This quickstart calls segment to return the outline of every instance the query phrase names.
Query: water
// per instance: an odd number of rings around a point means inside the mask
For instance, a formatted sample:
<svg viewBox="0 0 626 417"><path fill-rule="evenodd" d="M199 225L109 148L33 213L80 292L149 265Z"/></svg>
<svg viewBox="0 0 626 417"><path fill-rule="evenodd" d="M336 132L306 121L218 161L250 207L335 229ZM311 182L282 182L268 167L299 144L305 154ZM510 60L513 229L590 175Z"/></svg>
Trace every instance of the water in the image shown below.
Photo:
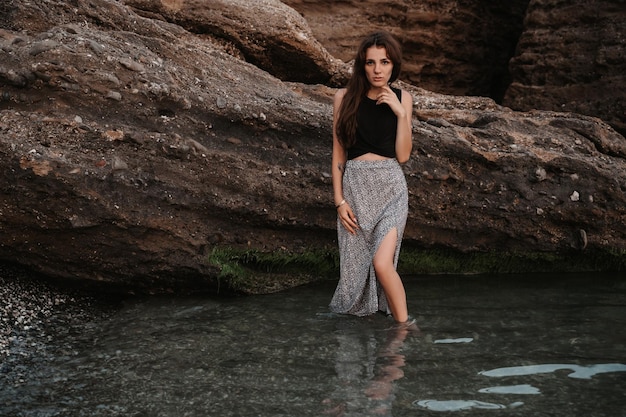
<svg viewBox="0 0 626 417"><path fill-rule="evenodd" d="M361 318L330 315L327 308L335 283L322 283L272 295L230 299L194 298L140 298L127 300L110 315L63 325L42 341L43 348L13 347L23 357L8 359L0 374L0 415L7 416L436 416L626 416L626 282L619 276L584 274L563 276L415 277L405 278L410 310L420 329L398 329L383 315Z"/></svg>

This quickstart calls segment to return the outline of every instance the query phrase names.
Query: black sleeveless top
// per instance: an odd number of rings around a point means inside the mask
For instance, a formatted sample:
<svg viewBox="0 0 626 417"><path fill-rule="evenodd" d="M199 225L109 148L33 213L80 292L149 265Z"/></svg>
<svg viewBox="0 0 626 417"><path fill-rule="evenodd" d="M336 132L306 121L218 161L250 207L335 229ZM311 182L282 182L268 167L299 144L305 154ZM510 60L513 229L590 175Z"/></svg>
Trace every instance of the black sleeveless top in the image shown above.
<svg viewBox="0 0 626 417"><path fill-rule="evenodd" d="M365 97L359 106L357 114L357 122L356 141L351 147L347 149L347 160L356 158L367 153L372 153L386 157L392 158L396 158L395 145L397 126L397 118L391 109L387 104L378 105L375 100ZM391 87L400 101L401 99L401 90Z"/></svg>

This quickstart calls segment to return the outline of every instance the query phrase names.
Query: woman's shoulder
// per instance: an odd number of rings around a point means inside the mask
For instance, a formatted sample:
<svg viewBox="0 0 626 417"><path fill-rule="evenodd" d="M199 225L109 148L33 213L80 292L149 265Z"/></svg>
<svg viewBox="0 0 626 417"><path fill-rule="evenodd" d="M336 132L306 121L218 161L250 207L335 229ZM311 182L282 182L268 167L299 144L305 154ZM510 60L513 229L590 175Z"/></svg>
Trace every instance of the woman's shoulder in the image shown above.
<svg viewBox="0 0 626 417"><path fill-rule="evenodd" d="M336 90L335 95L334 94L335 99L339 98L343 98L345 96L347 89L345 88L340 88Z"/></svg>
<svg viewBox="0 0 626 417"><path fill-rule="evenodd" d="M398 98L400 98L405 94L405 90L401 89L401 88L390 85L391 90L395 93Z"/></svg>
<svg viewBox="0 0 626 417"><path fill-rule="evenodd" d="M347 89L345 88L341 88L337 90L336 91L334 95L334 103L336 104L341 103L346 93Z"/></svg>
<svg viewBox="0 0 626 417"><path fill-rule="evenodd" d="M406 100L410 100L412 103L413 98L411 94L411 93L406 90L392 87L399 99L403 102Z"/></svg>

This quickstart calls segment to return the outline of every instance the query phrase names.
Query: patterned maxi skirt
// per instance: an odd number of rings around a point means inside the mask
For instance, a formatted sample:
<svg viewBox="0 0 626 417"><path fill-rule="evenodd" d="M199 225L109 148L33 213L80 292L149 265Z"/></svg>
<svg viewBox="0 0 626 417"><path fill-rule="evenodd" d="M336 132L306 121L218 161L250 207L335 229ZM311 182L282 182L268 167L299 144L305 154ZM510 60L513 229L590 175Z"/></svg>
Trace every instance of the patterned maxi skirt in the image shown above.
<svg viewBox="0 0 626 417"><path fill-rule="evenodd" d="M398 236L393 266L397 266L401 243L408 213L408 193L406 180L399 164L395 159L369 161L351 160L347 161L343 179L343 194L355 214L359 226L356 235L349 234L338 219L337 223L340 258L340 278L335 292L330 304L330 311L363 316L380 311L389 313L387 299L376 277L373 265L374 255L385 237L395 228Z"/></svg>

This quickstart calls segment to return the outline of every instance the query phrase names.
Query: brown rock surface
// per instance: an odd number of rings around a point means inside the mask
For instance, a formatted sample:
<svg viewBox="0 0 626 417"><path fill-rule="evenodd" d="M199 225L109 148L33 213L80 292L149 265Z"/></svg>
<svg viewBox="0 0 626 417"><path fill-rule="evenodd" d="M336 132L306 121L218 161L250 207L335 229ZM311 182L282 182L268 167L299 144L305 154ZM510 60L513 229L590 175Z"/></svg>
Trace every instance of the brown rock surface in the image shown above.
<svg viewBox="0 0 626 417"><path fill-rule="evenodd" d="M285 0L284 2L301 12L309 24L316 38L335 56L345 61L353 59L355 47L364 35L375 29L388 29L402 42L405 61L403 68L403 79L422 88L444 94L485 96L501 100L510 81L508 63L513 54L523 27L524 14L529 0L491 1L478 0L461 2L454 0L399 0L366 2L354 0Z"/></svg>
<svg viewBox="0 0 626 417"><path fill-rule="evenodd" d="M156 7L152 17L141 16L124 4L111 0L76 1L18 0L3 9L0 37L0 260L20 263L55 277L116 283L157 290L186 287L217 288L219 269L207 261L212 249L225 247L292 252L335 246L335 218L329 174L332 88L323 85L286 82L241 59L239 53L211 34L196 34L156 17L163 11ZM421 247L447 247L465 251L482 250L557 251L574 249L626 249L626 140L600 120L571 114L542 112L517 113L499 106L489 99L445 96L404 85L415 97L413 158L405 167L410 190L411 211L406 234L406 244ZM262 289L270 291L293 284L269 282ZM332 61L319 68L334 68Z"/></svg>
<svg viewBox="0 0 626 417"><path fill-rule="evenodd" d="M307 20L315 36L335 56L346 61L352 59L354 46L364 34L375 28L387 28L402 41L407 64L403 66L403 79L428 90L446 94L481 96L489 97L514 109L524 111L536 109L574 112L600 118L608 122L622 134L626 134L626 14L623 0L536 0L494 1L476 0L465 2L446 0L368 2L366 7L362 1L302 0L284 0L290 5L300 11Z"/></svg>
<svg viewBox="0 0 626 417"><path fill-rule="evenodd" d="M518 110L543 109L573 112L600 117L622 133L626 134L626 6L623 0L558 0L531 1L526 18L524 30L518 45L518 51L510 64L513 82L506 92L504 104Z"/></svg>
<svg viewBox="0 0 626 417"><path fill-rule="evenodd" d="M307 23L295 10L279 1L269 0L213 0L209 5L203 0L124 0L124 3L148 17L156 17L178 24L190 32L199 35L209 35L219 40L229 47L232 54L235 50L237 56L285 81L294 81L308 83L329 83L332 77L338 73L342 62L334 59L313 35ZM337 84L342 79L333 81Z"/></svg>

